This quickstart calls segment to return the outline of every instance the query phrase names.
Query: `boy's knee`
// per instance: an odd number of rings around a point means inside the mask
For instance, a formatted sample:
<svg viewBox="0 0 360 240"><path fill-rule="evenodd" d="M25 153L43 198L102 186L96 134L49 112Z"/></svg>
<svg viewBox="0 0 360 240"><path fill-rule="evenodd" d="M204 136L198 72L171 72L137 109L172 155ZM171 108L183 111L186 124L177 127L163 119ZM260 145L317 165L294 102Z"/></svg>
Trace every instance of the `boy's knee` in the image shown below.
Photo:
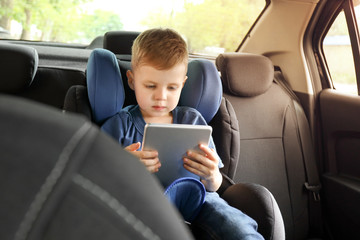
<svg viewBox="0 0 360 240"><path fill-rule="evenodd" d="M199 213L201 209L205 199L205 195L206 191L205 188L201 182L193 178L180 178L175 181L169 186L167 188L164 193L167 197L176 207L183 217L185 221L189 222L191 223Z"/></svg>

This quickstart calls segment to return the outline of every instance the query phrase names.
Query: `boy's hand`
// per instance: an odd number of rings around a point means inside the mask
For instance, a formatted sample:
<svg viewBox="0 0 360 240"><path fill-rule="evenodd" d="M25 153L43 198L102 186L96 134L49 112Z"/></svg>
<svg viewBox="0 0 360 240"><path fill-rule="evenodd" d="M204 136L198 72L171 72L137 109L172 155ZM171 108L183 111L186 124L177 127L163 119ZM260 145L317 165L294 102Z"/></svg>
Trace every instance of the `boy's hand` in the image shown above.
<svg viewBox="0 0 360 240"><path fill-rule="evenodd" d="M193 173L201 177L201 181L205 187L207 191L217 191L222 183L222 176L218 167L219 162L219 158L215 150L211 149L207 146L203 144L199 144L199 147L202 152L203 153L199 153L191 150L187 152L187 156L184 159L184 168Z"/></svg>
<svg viewBox="0 0 360 240"><path fill-rule="evenodd" d="M158 152L156 151L136 151L141 147L141 143L139 142L138 142L125 147L125 151L126 150L134 155L139 158L142 163L144 164L148 171L149 171L152 173L157 172L161 166L161 164L158 158Z"/></svg>

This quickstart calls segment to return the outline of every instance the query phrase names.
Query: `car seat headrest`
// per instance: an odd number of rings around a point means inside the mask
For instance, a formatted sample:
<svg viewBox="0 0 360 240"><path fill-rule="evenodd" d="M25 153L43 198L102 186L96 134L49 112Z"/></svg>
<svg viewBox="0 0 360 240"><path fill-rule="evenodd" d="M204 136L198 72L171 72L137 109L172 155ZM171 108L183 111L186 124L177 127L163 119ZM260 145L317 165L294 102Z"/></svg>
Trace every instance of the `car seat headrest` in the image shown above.
<svg viewBox="0 0 360 240"><path fill-rule="evenodd" d="M225 92L235 95L245 97L250 97L259 95L265 92L269 89L274 78L274 68L272 62L267 57L260 55L244 53L225 53L219 55L216 60L216 64L221 73L221 78Z"/></svg>
<svg viewBox="0 0 360 240"><path fill-rule="evenodd" d="M103 44L104 49L106 49L114 53L114 54L127 55L131 55L131 50L133 42L135 39L140 33L141 32L127 31L112 31L105 33L104 37Z"/></svg>
<svg viewBox="0 0 360 240"><path fill-rule="evenodd" d="M88 95L94 122L100 124L110 117L114 115L121 110L126 100L123 80L119 66L116 56L108 50L102 49L94 49L89 58L87 68L87 81ZM181 94L179 102L179 106L188 106L197 109L203 116L208 123L214 117L221 103L222 93L222 87L219 74L214 64L207 60L198 59L189 62L187 75L188 77ZM125 66L130 68L129 63Z"/></svg>
<svg viewBox="0 0 360 240"><path fill-rule="evenodd" d="M34 48L11 44L1 43L0 46L0 75L1 73L0 82L0 92L9 93L17 93L30 86L35 76L37 70L38 64L38 53Z"/></svg>
<svg viewBox="0 0 360 240"><path fill-rule="evenodd" d="M188 70L187 74L188 78L183 88L179 102L179 106L188 106L194 108L199 111L207 122L209 123L211 119L215 116L220 106L222 97L222 86L219 74L214 64L208 60L202 59L197 59L189 62L188 66Z"/></svg>
<svg viewBox="0 0 360 240"><path fill-rule="evenodd" d="M118 63L116 56L110 51L103 49L94 49L91 54L88 61L86 74L88 94L90 104L94 121L99 124L103 123L108 118L114 115L122 109L125 97L123 83Z"/></svg>

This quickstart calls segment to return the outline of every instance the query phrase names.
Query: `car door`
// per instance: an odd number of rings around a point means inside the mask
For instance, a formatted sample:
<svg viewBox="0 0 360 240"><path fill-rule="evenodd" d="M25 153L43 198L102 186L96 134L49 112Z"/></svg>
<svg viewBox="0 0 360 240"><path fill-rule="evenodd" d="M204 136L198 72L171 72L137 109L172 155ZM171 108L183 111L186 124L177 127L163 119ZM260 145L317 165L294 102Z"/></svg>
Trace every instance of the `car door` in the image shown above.
<svg viewBox="0 0 360 240"><path fill-rule="evenodd" d="M317 119L315 128L318 135L318 143L323 187L322 192L324 207L325 224L332 233L335 239L360 239L360 222L358 218L360 214L360 99L360 69L359 36L357 20L360 20L360 0L346 0L344 1L328 1L328 5L323 7L322 11L319 15L312 39L315 61L318 67L319 79L319 90L317 96L317 102L316 113Z"/></svg>

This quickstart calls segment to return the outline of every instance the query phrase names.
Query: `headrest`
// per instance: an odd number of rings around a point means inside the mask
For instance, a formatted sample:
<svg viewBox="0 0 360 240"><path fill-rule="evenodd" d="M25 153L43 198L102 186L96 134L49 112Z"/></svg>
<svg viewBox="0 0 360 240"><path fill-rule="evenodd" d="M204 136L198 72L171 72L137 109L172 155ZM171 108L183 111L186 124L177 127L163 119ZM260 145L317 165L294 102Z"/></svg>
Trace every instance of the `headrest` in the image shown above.
<svg viewBox="0 0 360 240"><path fill-rule="evenodd" d="M9 93L16 93L21 91L27 87L31 84L34 78L38 65L38 53L34 48L11 44L7 44L1 43L0 46L0 92Z"/></svg>
<svg viewBox="0 0 360 240"><path fill-rule="evenodd" d="M188 66L188 70L187 74L188 78L182 91L179 103L180 106L188 106L197 109L203 116L207 122L208 122L214 117L218 110L221 103L222 95L222 86L219 74L214 64L207 60L201 59L197 59L189 62Z"/></svg>
<svg viewBox="0 0 360 240"><path fill-rule="evenodd" d="M122 109L125 96L122 78L116 56L110 51L103 49L94 49L89 58L87 66L87 84L88 94L94 121L99 124L100 124L108 118L114 115Z"/></svg>
<svg viewBox="0 0 360 240"><path fill-rule="evenodd" d="M141 32L125 31L112 31L105 33L104 38L103 47L108 50L116 54L125 55L131 55L131 50L133 42L135 39L140 33Z"/></svg>
<svg viewBox="0 0 360 240"><path fill-rule="evenodd" d="M274 68L272 62L267 57L260 55L244 53L225 53L219 55L216 60L217 67L221 73L221 77L225 92L238 96L249 97L260 95L268 90L274 78Z"/></svg>
<svg viewBox="0 0 360 240"><path fill-rule="evenodd" d="M125 94L123 82L116 56L110 51L103 49L94 49L88 60L87 71L87 78L88 94L94 121L100 124L108 118L116 114L123 107L125 99ZM198 110L208 123L214 117L221 103L222 93L222 86L218 71L213 63L207 60L194 60L189 62L187 74L188 78L182 91L179 103L180 106L187 106L192 107ZM130 64L126 67L130 67Z"/></svg>

